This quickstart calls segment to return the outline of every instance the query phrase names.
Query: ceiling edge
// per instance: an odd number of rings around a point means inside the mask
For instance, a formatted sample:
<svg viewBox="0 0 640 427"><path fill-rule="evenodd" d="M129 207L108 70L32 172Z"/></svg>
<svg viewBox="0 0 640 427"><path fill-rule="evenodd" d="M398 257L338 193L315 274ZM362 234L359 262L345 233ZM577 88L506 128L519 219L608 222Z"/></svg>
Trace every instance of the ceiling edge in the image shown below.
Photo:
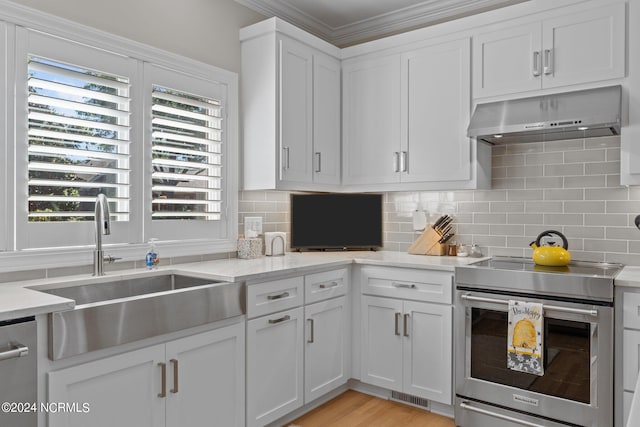
<svg viewBox="0 0 640 427"><path fill-rule="evenodd" d="M461 0L454 2L450 0L433 0L374 17L350 24L338 27L331 27L319 20L290 5L283 1L273 0L267 2L263 0L235 0L235 1L268 17L276 16L309 32L339 47L374 39L383 36L438 23L451 19L489 10L524 2L529 0Z"/></svg>

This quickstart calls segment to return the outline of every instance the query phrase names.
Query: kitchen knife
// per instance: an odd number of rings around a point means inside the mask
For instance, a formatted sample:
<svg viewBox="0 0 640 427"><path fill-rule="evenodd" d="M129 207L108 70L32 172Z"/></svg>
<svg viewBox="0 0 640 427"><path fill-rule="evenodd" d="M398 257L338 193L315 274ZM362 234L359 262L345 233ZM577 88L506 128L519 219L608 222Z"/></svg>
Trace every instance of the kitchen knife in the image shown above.
<svg viewBox="0 0 640 427"><path fill-rule="evenodd" d="M437 229L440 225L447 217L446 215L441 215L432 226L432 228Z"/></svg>

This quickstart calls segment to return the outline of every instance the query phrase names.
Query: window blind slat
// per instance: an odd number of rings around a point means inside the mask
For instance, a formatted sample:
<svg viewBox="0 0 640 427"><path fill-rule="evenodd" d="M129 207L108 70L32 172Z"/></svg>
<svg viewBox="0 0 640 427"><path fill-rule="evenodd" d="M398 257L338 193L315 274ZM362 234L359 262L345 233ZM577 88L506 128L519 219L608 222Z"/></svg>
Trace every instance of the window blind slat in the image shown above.
<svg viewBox="0 0 640 427"><path fill-rule="evenodd" d="M153 141L164 141L162 140L175 141L189 143L212 147L216 147L220 146L220 141L221 141L219 133L217 137L201 138L191 136L187 135L182 135L174 133L159 131L154 131L152 135Z"/></svg>
<svg viewBox="0 0 640 427"><path fill-rule="evenodd" d="M69 81L83 81L89 84L93 84L110 87L118 91L128 92L130 86L128 82L114 77L108 78L95 76L81 70L75 71L68 67L66 69L63 64L59 63L56 65L49 65L34 58L29 64L29 71L43 73L53 76L53 78Z"/></svg>
<svg viewBox="0 0 640 427"><path fill-rule="evenodd" d="M162 118L154 117L152 120L152 125L159 126L164 126L172 128L176 128L198 132L207 133L220 130L219 128L203 126L195 124L193 124Z"/></svg>
<svg viewBox="0 0 640 427"><path fill-rule="evenodd" d="M217 109L216 111L219 113L221 109L220 102L213 100L204 101L200 99L189 98L187 94L176 95L158 90L154 90L152 97L159 100L170 101L168 102L172 103L180 104L195 107L209 109ZM219 114L211 114L215 117L219 117Z"/></svg>
<svg viewBox="0 0 640 427"><path fill-rule="evenodd" d="M129 131L130 127L126 125L107 123L68 117L38 112L30 111L28 117L30 121L40 121L62 125L74 126L80 128L92 128L96 130L119 132L125 132ZM34 122L34 127L42 127L41 126Z"/></svg>
<svg viewBox="0 0 640 427"><path fill-rule="evenodd" d="M130 100L126 97L96 91L88 89L80 88L75 86L34 78L29 78L29 87L36 89L44 89L62 94L72 95L80 97L105 101L117 104L129 104Z"/></svg>
<svg viewBox="0 0 640 427"><path fill-rule="evenodd" d="M71 149L56 147L41 145L31 145L28 149L29 154L40 154L62 156L67 156L88 157L98 159L121 160L128 160L129 155L125 154L113 153L100 151L81 149Z"/></svg>
<svg viewBox="0 0 640 427"><path fill-rule="evenodd" d="M131 171L127 169L107 168L102 167L86 166L74 164L62 164L38 162L30 161L28 168L31 171L42 171L63 172L72 173L76 172L88 174L127 174Z"/></svg>
<svg viewBox="0 0 640 427"><path fill-rule="evenodd" d="M121 119L128 119L130 113L127 111L102 107L92 104L72 101L40 95L30 94L28 98L28 103L35 104L46 105L52 107L57 107L83 113L94 114Z"/></svg>

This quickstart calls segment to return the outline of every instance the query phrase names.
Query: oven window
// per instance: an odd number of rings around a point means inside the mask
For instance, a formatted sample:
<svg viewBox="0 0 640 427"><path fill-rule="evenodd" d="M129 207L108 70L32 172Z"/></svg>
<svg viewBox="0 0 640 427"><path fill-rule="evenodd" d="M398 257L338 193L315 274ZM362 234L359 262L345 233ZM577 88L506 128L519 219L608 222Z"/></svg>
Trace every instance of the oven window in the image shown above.
<svg viewBox="0 0 640 427"><path fill-rule="evenodd" d="M475 378L580 402L590 404L590 324L585 322L575 322L545 317L544 325L545 330L544 343L544 376L539 376L507 369L507 313L503 312L476 308L472 308L471 347L471 376Z"/></svg>

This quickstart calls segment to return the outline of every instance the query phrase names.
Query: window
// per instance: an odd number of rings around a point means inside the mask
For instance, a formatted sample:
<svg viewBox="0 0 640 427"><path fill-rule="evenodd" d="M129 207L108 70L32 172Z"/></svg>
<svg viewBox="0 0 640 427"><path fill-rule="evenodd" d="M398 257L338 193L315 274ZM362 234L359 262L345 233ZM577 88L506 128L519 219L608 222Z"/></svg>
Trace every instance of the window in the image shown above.
<svg viewBox="0 0 640 427"><path fill-rule="evenodd" d="M226 235L229 219L224 209L228 202L230 194L228 190L229 176L225 174L225 163L228 159L229 145L224 143L224 136L227 129L223 108L227 102L227 87L217 82L182 73L152 64L145 64L144 70L146 99L145 110L151 117L151 123L146 126L147 133L144 139L147 143L151 159L150 176L144 180L151 184L147 190L151 220L146 222L150 237L166 240L211 238L215 236Z"/></svg>
<svg viewBox="0 0 640 427"><path fill-rule="evenodd" d="M8 25L15 34L15 49L0 50L15 67L15 80L6 85L15 88L15 96L7 95L8 109L16 112L6 135L16 134L15 140L2 136L7 155L1 161L6 168L8 181L0 190L0 201L7 205L7 233L0 229L0 247L9 251L36 250L77 263L82 262L68 254L81 253L89 261L92 253L86 248L95 244L94 210L96 195L104 192L110 203L112 232L102 240L110 254L129 259L139 259L149 238L157 238L164 256L190 255L234 250L237 231L236 131L237 121L237 78L235 74L164 52L111 39L104 35L93 37L91 43L104 39L105 46L92 46L31 29ZM15 60L8 57L8 51L15 52ZM115 53L122 44L122 53Z"/></svg>

